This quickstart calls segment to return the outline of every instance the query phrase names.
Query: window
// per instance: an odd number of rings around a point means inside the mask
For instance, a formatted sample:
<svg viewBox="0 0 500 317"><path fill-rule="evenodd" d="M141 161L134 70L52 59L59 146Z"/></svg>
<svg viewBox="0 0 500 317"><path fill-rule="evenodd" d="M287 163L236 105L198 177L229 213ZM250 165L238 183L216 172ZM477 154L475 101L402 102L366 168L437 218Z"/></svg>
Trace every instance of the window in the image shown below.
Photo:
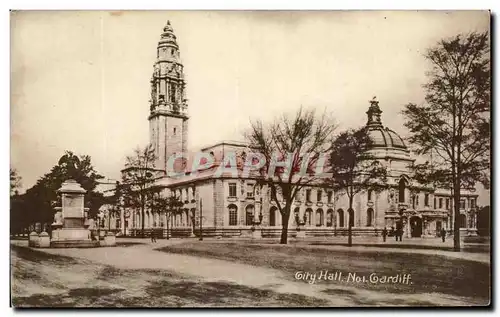
<svg viewBox="0 0 500 317"><path fill-rule="evenodd" d="M333 193L332 191L329 191L327 194L328 203L332 203Z"/></svg>
<svg viewBox="0 0 500 317"><path fill-rule="evenodd" d="M311 189L307 189L306 192L306 202L311 202Z"/></svg>
<svg viewBox="0 0 500 317"><path fill-rule="evenodd" d="M338 209L337 212L337 221L338 225L336 226L340 227L344 227L344 213L343 209Z"/></svg>
<svg viewBox="0 0 500 317"><path fill-rule="evenodd" d="M328 227L332 227L333 225L333 209L332 211L331 209L327 211L327 217L326 226Z"/></svg>
<svg viewBox="0 0 500 317"><path fill-rule="evenodd" d="M312 219L311 221L313 213L311 209L307 209L306 212L306 218L307 216L306 223L307 225L311 225L312 221Z"/></svg>
<svg viewBox="0 0 500 317"><path fill-rule="evenodd" d="M254 188L253 184L247 184L247 197L249 198L253 198L254 196Z"/></svg>
<svg viewBox="0 0 500 317"><path fill-rule="evenodd" d="M372 201L372 191L370 188L368 191L368 201Z"/></svg>
<svg viewBox="0 0 500 317"><path fill-rule="evenodd" d="M405 183L404 179L401 179L399 183L399 202L405 203Z"/></svg>
<svg viewBox="0 0 500 317"><path fill-rule="evenodd" d="M471 198L470 201L470 208L475 208L476 207L475 203L475 199L473 198Z"/></svg>
<svg viewBox="0 0 500 317"><path fill-rule="evenodd" d="M229 197L236 197L237 190L236 187L236 183L229 183Z"/></svg>
<svg viewBox="0 0 500 317"><path fill-rule="evenodd" d="M417 193L416 198L416 205L418 208L419 204L419 196Z"/></svg>
<svg viewBox="0 0 500 317"><path fill-rule="evenodd" d="M271 206L269 217L269 225L272 226L276 226L276 214L277 208L273 206L272 208Z"/></svg>
<svg viewBox="0 0 500 317"><path fill-rule="evenodd" d="M176 127L174 127L173 130L173 135L176 135Z"/></svg>
<svg viewBox="0 0 500 317"><path fill-rule="evenodd" d="M434 197L433 202L433 208L436 209L437 205L436 203L437 201L436 197Z"/></svg>
<svg viewBox="0 0 500 317"><path fill-rule="evenodd" d="M254 206L252 205L248 205L246 209L246 225L253 225L254 221Z"/></svg>
<svg viewBox="0 0 500 317"><path fill-rule="evenodd" d="M413 196L412 199L412 205L413 209L416 209L416 196Z"/></svg>
<svg viewBox="0 0 500 317"><path fill-rule="evenodd" d="M441 198L439 198L439 209L442 209L443 207L443 199Z"/></svg>
<svg viewBox="0 0 500 317"><path fill-rule="evenodd" d="M354 211L353 209L349 209L348 211L349 225L350 227L354 227Z"/></svg>
<svg viewBox="0 0 500 317"><path fill-rule="evenodd" d="M449 209L450 205L450 199L448 198L446 198L446 209L449 210L450 208Z"/></svg>
<svg viewBox="0 0 500 317"><path fill-rule="evenodd" d="M428 207L429 205L429 194L425 194L424 199L424 206Z"/></svg>
<svg viewBox="0 0 500 317"><path fill-rule="evenodd" d="M322 192L321 190L317 190L317 201L320 202L321 202L322 198Z"/></svg>
<svg viewBox="0 0 500 317"><path fill-rule="evenodd" d="M322 226L324 222L323 216L324 218L323 211L322 209L318 209L316 213L316 226Z"/></svg>
<svg viewBox="0 0 500 317"><path fill-rule="evenodd" d="M460 228L465 228L467 227L466 216L464 214L460 214L459 221Z"/></svg>
<svg viewBox="0 0 500 317"><path fill-rule="evenodd" d="M465 209L465 199L461 199L460 202L460 209Z"/></svg>
<svg viewBox="0 0 500 317"><path fill-rule="evenodd" d="M237 207L234 205L230 205L229 208L229 226L236 226L237 224Z"/></svg>
<svg viewBox="0 0 500 317"><path fill-rule="evenodd" d="M369 208L367 211L367 225L365 226L370 227L373 225L374 211L372 208Z"/></svg>

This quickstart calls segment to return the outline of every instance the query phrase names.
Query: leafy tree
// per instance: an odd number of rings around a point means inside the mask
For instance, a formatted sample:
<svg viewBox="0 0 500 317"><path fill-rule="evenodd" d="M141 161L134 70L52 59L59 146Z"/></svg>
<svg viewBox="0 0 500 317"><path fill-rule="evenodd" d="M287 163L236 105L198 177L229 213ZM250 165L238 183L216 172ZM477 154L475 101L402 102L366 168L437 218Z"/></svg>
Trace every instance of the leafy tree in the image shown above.
<svg viewBox="0 0 500 317"><path fill-rule="evenodd" d="M471 33L467 35L460 34L450 39L444 39L429 49L425 55L432 68L428 75L428 82L424 86L426 93L426 103L422 105L408 103L402 113L406 119L405 125L411 132L410 141L417 146L417 153L423 155L434 153L436 157L432 171L438 176L437 180L451 185L453 191L455 220L454 227L454 251L460 251L459 217L460 213L460 189L466 185L470 187L477 181L489 185L490 145L490 66L488 33Z"/></svg>
<svg viewBox="0 0 500 317"><path fill-rule="evenodd" d="M267 125L260 121L251 122L251 128L246 137L250 143L250 147L263 156L266 162L260 171L259 180L261 185L267 185L270 190L271 198L276 204L282 218L282 230L280 240L280 244L287 244L288 227L292 203L299 191L306 185L316 182L319 175L311 172L319 161L322 154L327 152L335 126L326 114L319 116L312 110L304 110L300 108L295 115L285 114ZM267 173L274 161L285 160L289 161L288 168L280 167L275 169L274 173ZM304 169L308 173L303 173Z"/></svg>
<svg viewBox="0 0 500 317"><path fill-rule="evenodd" d="M144 239L145 215L145 210L151 202L152 196L151 188L158 175L159 171L155 169L155 164L156 158L154 148L151 144L143 148L136 148L133 155L127 157L125 167L122 171L122 190L124 207L140 211L141 215L141 235Z"/></svg>
<svg viewBox="0 0 500 317"><path fill-rule="evenodd" d="M171 238L170 237L169 232L172 216L177 215L182 213L183 201L182 203L181 199L175 196L164 196L160 190L158 190L153 192L153 196L150 202L151 204L151 210L155 211L160 214L164 213L166 217L167 239Z"/></svg>
<svg viewBox="0 0 500 317"><path fill-rule="evenodd" d="M383 189L386 182L387 174L386 168L375 159L370 150L372 143L366 128L362 128L355 130L348 130L339 134L333 143L329 162L332 174L332 178L328 180L328 183L341 192L348 196L349 207L348 212L349 216L348 229L348 245L352 246L352 228L354 225L354 213L353 204L355 196L362 191L371 189L377 191Z"/></svg>
<svg viewBox="0 0 500 317"><path fill-rule="evenodd" d="M10 196L17 195L18 195L18 191L21 186L21 178L18 174L17 170L12 168L10 170Z"/></svg>
<svg viewBox="0 0 500 317"><path fill-rule="evenodd" d="M69 179L74 179L87 191L84 197L85 207L88 207L90 216L96 215L99 209L104 202L102 193L96 192L95 189L98 183L98 180L104 177L97 173L92 165L90 156L86 155L76 156L72 151L66 151L64 155L59 159L58 164L54 166L51 170L38 180L36 184L27 190L20 198L22 201L22 209L20 212L22 215L19 226L25 227L36 222L45 223L52 223L56 206L60 206L61 202L60 197L57 192L63 182Z"/></svg>

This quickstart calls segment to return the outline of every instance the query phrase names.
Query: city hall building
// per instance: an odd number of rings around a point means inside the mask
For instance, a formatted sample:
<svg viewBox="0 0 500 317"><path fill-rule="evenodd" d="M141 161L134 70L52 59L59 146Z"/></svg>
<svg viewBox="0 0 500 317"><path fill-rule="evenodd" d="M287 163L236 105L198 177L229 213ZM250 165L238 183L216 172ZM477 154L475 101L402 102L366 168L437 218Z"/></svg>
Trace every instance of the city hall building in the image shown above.
<svg viewBox="0 0 500 317"><path fill-rule="evenodd" d="M306 236L322 236L345 235L350 221L354 235L378 236L385 226L389 231L399 220L403 223L406 237L436 236L442 229L451 230L453 223L453 201L450 189L434 188L432 184L415 184L411 179L411 167L415 161L402 138L383 123L382 109L374 99L367 108L367 128L373 143L372 153L388 170L387 190L377 192L369 190L356 194L352 212L348 213L348 195L321 185L304 187L293 203L289 224L289 236L295 236L300 232ZM178 196L184 204L173 218L170 231L173 236L185 236L200 235L200 226L204 236L231 237L250 237L257 227L263 237L278 237L281 231L281 216L268 188L259 184L258 179L251 177L244 178L213 174L214 167L192 175L188 170L182 177L171 177L165 173L158 178L155 185L164 187L165 194ZM156 168L166 170L168 158L175 154L188 152L189 117L187 112L186 85L176 37L169 22L163 29L157 48L157 58L150 83L151 93L149 119L150 142L154 148L157 158ZM476 203L478 195L472 190L461 192L460 207L460 225L464 234L476 234ZM120 216L111 220L110 226L127 235L136 235L140 233L142 221L140 210L121 210ZM242 157L251 151L245 143L223 141L200 150L213 156L216 162L221 162L227 152L236 153ZM145 216L145 228L166 231L167 221L165 212L146 211ZM300 229L297 223L295 219L299 219Z"/></svg>

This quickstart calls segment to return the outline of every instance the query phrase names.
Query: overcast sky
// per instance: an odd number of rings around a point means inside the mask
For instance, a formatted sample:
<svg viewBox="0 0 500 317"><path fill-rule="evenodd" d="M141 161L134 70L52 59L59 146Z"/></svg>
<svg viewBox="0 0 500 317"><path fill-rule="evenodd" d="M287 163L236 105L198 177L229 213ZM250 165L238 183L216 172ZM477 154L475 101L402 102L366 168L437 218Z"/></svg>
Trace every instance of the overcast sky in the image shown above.
<svg viewBox="0 0 500 317"><path fill-rule="evenodd" d="M221 140L240 140L242 130L249 126L249 118L270 118L303 105L333 112L342 129L365 124L368 101L375 95L380 102L383 124L405 136L404 121L399 113L406 102L423 102L422 85L425 81L426 62L421 54L440 39L464 32L489 30L489 12L382 11L278 12L143 11L113 12L86 11L58 12L13 12L11 20L11 165L18 170L23 180L23 189L28 188L54 165L65 150L90 155L97 170L108 178L118 179L126 157L136 146L148 144L149 84L156 56L156 47L166 21L170 20L178 39L187 82L187 97L189 101L189 148L193 150Z"/></svg>

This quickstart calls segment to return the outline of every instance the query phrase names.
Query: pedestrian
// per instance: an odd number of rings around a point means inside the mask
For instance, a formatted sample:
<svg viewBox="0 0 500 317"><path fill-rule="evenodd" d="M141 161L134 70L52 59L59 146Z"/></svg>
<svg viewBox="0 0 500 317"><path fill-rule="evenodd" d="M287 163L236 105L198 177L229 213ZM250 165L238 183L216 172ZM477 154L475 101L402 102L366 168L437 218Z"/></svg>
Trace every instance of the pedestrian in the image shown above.
<svg viewBox="0 0 500 317"><path fill-rule="evenodd" d="M155 234L154 230L151 230L151 241L152 243L156 242Z"/></svg>
<svg viewBox="0 0 500 317"><path fill-rule="evenodd" d="M385 226L383 230L382 229L383 242L386 242L387 230L387 229Z"/></svg>
<svg viewBox="0 0 500 317"><path fill-rule="evenodd" d="M446 231L443 227L440 232L443 244L445 242L446 236Z"/></svg>

